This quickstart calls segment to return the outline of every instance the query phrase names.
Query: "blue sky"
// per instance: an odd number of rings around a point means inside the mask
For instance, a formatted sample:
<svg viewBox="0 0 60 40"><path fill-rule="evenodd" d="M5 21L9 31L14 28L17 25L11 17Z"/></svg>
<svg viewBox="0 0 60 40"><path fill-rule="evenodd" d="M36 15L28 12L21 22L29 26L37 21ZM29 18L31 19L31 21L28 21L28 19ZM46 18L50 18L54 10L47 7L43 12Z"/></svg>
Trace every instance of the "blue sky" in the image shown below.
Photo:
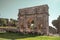
<svg viewBox="0 0 60 40"><path fill-rule="evenodd" d="M0 0L0 18L7 18L11 19L9 18L17 19L18 18L17 14L18 16L18 9L23 8L29 7L38 6L46 4L48 4L49 8L49 16L50 14L49 19L49 25L52 26L51 22L53 21L51 20L57 19L57 18L60 14L60 0Z"/></svg>

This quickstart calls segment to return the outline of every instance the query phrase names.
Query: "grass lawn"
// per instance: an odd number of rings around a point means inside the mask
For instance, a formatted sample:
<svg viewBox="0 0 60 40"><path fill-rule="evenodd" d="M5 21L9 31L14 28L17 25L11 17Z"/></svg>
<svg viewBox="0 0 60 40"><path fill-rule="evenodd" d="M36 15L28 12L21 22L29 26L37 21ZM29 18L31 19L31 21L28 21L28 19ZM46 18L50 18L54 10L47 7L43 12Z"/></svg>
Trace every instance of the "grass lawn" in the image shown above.
<svg viewBox="0 0 60 40"><path fill-rule="evenodd" d="M17 33L0 33L0 40L60 40L60 37L54 36L38 36L28 35L24 35Z"/></svg>

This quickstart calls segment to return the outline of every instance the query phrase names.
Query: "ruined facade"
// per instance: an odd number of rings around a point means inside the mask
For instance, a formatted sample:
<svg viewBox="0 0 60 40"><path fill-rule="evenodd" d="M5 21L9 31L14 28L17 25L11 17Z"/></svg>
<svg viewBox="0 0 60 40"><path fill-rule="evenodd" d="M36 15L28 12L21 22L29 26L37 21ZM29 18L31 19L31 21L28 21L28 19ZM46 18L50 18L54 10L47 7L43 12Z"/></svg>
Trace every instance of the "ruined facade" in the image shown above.
<svg viewBox="0 0 60 40"><path fill-rule="evenodd" d="M43 5L39 6L31 7L27 8L19 9L18 18L18 27L21 33L22 32L34 32L47 34L49 33L49 21L48 23L49 16L48 9L48 5Z"/></svg>

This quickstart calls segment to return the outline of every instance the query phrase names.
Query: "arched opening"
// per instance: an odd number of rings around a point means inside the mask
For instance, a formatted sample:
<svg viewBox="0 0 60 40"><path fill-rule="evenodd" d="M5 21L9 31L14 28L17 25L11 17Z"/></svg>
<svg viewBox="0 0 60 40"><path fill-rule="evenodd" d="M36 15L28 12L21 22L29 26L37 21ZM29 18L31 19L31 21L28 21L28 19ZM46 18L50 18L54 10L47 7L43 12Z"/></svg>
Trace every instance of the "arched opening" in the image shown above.
<svg viewBox="0 0 60 40"><path fill-rule="evenodd" d="M38 28L41 29L43 25L42 24L38 24Z"/></svg>
<svg viewBox="0 0 60 40"><path fill-rule="evenodd" d="M34 20L33 20L30 18L27 23L28 27L29 28L33 29L34 27Z"/></svg>
<svg viewBox="0 0 60 40"><path fill-rule="evenodd" d="M34 27L34 21L32 19L30 26L33 30Z"/></svg>

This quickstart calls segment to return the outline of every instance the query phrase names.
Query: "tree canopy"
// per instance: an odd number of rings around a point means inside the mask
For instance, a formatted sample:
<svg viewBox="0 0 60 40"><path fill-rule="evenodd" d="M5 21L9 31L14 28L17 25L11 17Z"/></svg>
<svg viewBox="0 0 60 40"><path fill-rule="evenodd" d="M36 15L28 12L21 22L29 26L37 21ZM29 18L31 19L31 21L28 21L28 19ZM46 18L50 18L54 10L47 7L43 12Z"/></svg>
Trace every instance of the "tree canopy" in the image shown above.
<svg viewBox="0 0 60 40"><path fill-rule="evenodd" d="M60 35L60 15L57 19L52 21L53 27L54 25L57 29L57 33L59 33Z"/></svg>
<svg viewBox="0 0 60 40"><path fill-rule="evenodd" d="M14 19L10 19L10 22L9 19L5 18L0 18L0 26L17 26L17 23L18 21Z"/></svg>

